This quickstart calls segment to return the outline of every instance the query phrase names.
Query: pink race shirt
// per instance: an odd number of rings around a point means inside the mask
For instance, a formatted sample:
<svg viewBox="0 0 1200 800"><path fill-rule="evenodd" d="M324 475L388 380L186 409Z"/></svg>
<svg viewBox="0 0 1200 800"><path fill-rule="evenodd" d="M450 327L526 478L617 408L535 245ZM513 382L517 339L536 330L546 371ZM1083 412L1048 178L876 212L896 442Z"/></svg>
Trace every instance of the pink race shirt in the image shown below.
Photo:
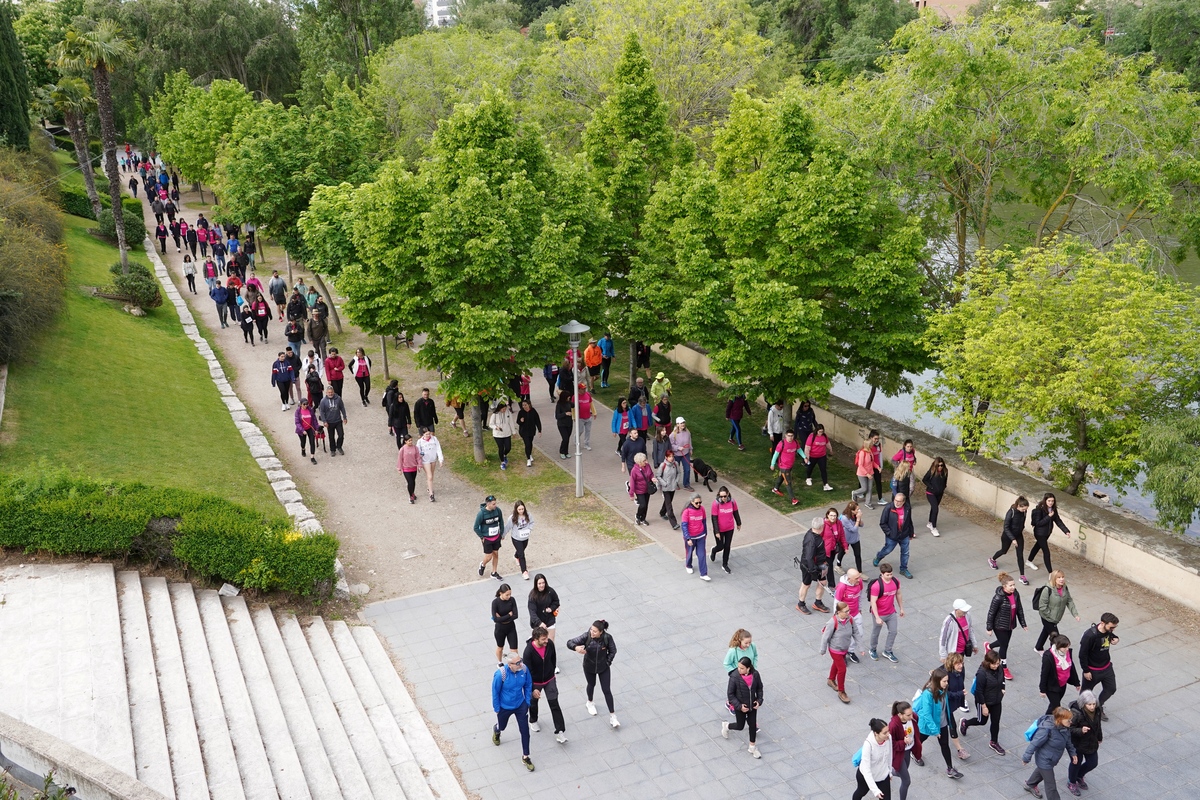
<svg viewBox="0 0 1200 800"><path fill-rule="evenodd" d="M794 441L788 442L786 439L779 442L776 446L775 451L779 454L777 464L779 469L784 470L790 470L794 465L796 459L796 455L800 448L799 443Z"/></svg>
<svg viewBox="0 0 1200 800"><path fill-rule="evenodd" d="M899 589L899 581L894 578L890 581L880 580L872 586L871 597L876 599L878 614L882 617L895 613L895 596Z"/></svg>
<svg viewBox="0 0 1200 800"><path fill-rule="evenodd" d="M712 504L710 514L717 517L718 523L717 530L721 532L725 532L734 530L736 526L736 521L734 517L734 512L738 510L736 502L731 499L728 503L719 503L715 500Z"/></svg>
<svg viewBox="0 0 1200 800"><path fill-rule="evenodd" d="M863 583L861 579L853 586L846 582L838 582L835 592L835 599L839 601L847 603L851 617L858 616L860 612L860 600L863 589Z"/></svg>

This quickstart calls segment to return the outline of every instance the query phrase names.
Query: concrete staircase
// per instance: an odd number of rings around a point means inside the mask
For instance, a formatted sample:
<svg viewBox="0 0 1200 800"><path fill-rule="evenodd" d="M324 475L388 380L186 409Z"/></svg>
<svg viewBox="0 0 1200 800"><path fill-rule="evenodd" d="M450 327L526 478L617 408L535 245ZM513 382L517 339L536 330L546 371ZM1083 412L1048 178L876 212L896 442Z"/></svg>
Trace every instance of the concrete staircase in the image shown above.
<svg viewBox="0 0 1200 800"><path fill-rule="evenodd" d="M372 628L276 615L266 606L249 606L244 599L115 570L108 564L0 567L0 709L87 752L174 800L395 800L465 800L465 796Z"/></svg>

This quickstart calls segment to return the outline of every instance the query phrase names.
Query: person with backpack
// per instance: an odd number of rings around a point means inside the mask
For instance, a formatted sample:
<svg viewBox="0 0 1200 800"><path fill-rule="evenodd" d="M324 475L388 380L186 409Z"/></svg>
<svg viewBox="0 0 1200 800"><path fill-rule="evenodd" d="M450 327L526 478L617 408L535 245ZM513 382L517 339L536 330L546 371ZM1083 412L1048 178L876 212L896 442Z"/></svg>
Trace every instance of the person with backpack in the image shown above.
<svg viewBox="0 0 1200 800"><path fill-rule="evenodd" d="M892 566L886 562L879 565L880 575L867 585L867 596L874 623L870 642L869 655L873 661L878 661L878 641L881 630L886 624L888 633L883 654L891 663L898 663L898 658L892 653L898 627L898 618L904 616L902 593L899 580L894 578Z"/></svg>
<svg viewBox="0 0 1200 800"><path fill-rule="evenodd" d="M721 733L722 737L728 739L730 730L740 731L748 725L749 746L747 751L755 760L762 757L756 745L757 723L757 710L761 707L763 700L763 683L750 657L743 657L738 660L736 669L728 674L727 683L727 701L735 715L735 723L722 722Z"/></svg>
<svg viewBox="0 0 1200 800"><path fill-rule="evenodd" d="M822 631L819 653L823 656L828 650L832 663L826 684L836 691L839 700L845 704L849 704L851 700L845 690L846 662L846 654L853 651L855 627L850 618L849 605L840 601L835 604L835 613L825 625Z"/></svg>
<svg viewBox="0 0 1200 800"><path fill-rule="evenodd" d="M1028 561L1031 569L1036 569L1034 562L1035 555L1040 551L1043 555L1044 562L1047 572L1053 571L1049 546L1049 538L1055 525L1069 538L1071 533L1059 516L1054 493L1045 493L1042 500L1036 505L1031 514L1030 521L1035 543L1028 553Z"/></svg>
<svg viewBox="0 0 1200 800"><path fill-rule="evenodd" d="M1054 770L1065 752L1070 754L1071 764L1078 764L1077 752L1070 731L1073 714L1069 709L1059 707L1050 715L1045 715L1037 721L1035 730L1031 735L1027 732L1030 742L1022 758L1022 763L1027 765L1033 759L1035 763L1034 771L1024 785L1024 790L1039 799L1043 796L1038 784L1044 784L1046 800L1060 800Z"/></svg>
<svg viewBox="0 0 1200 800"><path fill-rule="evenodd" d="M998 742L998 736L1002 712L1003 697L1006 690L1004 676L1001 670L1001 661L996 651L989 651L985 655L973 681L972 692L976 707L976 715L974 719L964 717L960 726L960 732L964 737L969 727L990 724L990 748L1002 757L1006 752Z"/></svg>
<svg viewBox="0 0 1200 800"><path fill-rule="evenodd" d="M812 519L810 528L805 532L802 542L802 551L801 556L793 560L800 566L802 581L798 594L797 610L804 615L812 614L806 603L806 598L810 584L816 583L816 597L812 608L822 613L829 613L829 609L822 601L827 573L829 569L823 539L820 532L823 528L824 518L816 517Z"/></svg>
<svg viewBox="0 0 1200 800"><path fill-rule="evenodd" d="M925 492L930 507L927 525L934 537L941 536L937 527L940 505L946 490L948 481L948 472L944 460L940 457L935 457L929 469L925 474L922 481L925 486Z"/></svg>
<svg viewBox="0 0 1200 800"><path fill-rule="evenodd" d="M739 451L744 451L745 447L742 438L741 422L744 417L752 415L752 410L744 394L739 394L727 402L725 416L730 425L729 443L737 445Z"/></svg>
<svg viewBox="0 0 1200 800"><path fill-rule="evenodd" d="M1061 570L1054 570L1049 574L1047 584L1034 592L1033 605L1038 611L1042 622L1042 630L1035 644L1035 649L1041 652L1046 641L1059 633L1057 626L1068 609L1077 622L1081 620L1066 584L1065 573Z"/></svg>
<svg viewBox="0 0 1200 800"><path fill-rule="evenodd" d="M872 718L869 723L870 731L855 758L857 787L852 796L852 800L863 800L868 794L879 800L890 800L890 781L893 750L889 743L892 734L887 723L880 719Z"/></svg>
<svg viewBox="0 0 1200 800"><path fill-rule="evenodd" d="M494 674L492 682L492 693L493 709L497 716L497 721L492 730L492 741L495 746L500 746L501 736L511 716L516 718L522 742L522 762L528 771L534 771L534 766L529 754L530 730L527 716L533 697L532 677L530 671L523 666L520 654L514 651L509 654L509 659L507 665L499 667Z"/></svg>
<svg viewBox="0 0 1200 800"><path fill-rule="evenodd" d="M718 553L722 554L722 568L725 573L730 574L729 563L729 556L733 537L736 530L740 530L741 524L740 513L736 502L732 498L729 489L725 486L721 486L718 490L716 498L712 503L710 512L713 526L715 543L709 558L715 565Z"/></svg>
<svg viewBox="0 0 1200 800"><path fill-rule="evenodd" d="M953 601L951 613L943 621L939 642L939 658L944 662L949 653L958 653L966 657L973 655L978 648L977 630L970 615L971 606L960 598Z"/></svg>
<svg viewBox="0 0 1200 800"><path fill-rule="evenodd" d="M1080 642L1080 660L1083 666L1082 683L1082 690L1090 690L1098 684L1103 687L1099 697L1099 705L1101 717L1104 721L1109 721L1105 709L1105 704L1116 692L1115 672L1111 662L1110 647L1120 641L1114 634L1119 622L1115 614L1107 612L1102 614L1099 622L1091 626L1082 636Z"/></svg>
<svg viewBox="0 0 1200 800"><path fill-rule="evenodd" d="M529 707L529 727L534 732L540 732L538 703L543 695L550 707L556 741L565 744L568 740L565 734L565 719L559 703L559 694L556 679L557 666L555 645L547 629L538 624L524 648L523 659L531 675L532 689Z"/></svg>
<svg viewBox="0 0 1200 800"><path fill-rule="evenodd" d="M787 431L779 442L775 445L770 468L773 470L778 468L778 474L772 492L780 497L784 496L780 489L781 484L786 486L788 500L793 506L798 505L799 501L794 495L793 491L792 472L797 456L801 449L792 431Z"/></svg>
<svg viewBox="0 0 1200 800"><path fill-rule="evenodd" d="M878 566L881 560L899 545L900 551L900 574L911 581L913 576L908 569L910 542L913 536L912 510L905 493L896 493L893 498L892 502L884 506L880 521L880 526L885 536L885 542L873 561L873 565Z"/></svg>
<svg viewBox="0 0 1200 800"><path fill-rule="evenodd" d="M833 487L828 483L828 455L831 449L831 443L826 434L824 424L816 423L813 431L808 434L804 441L804 457L806 465L806 485L812 486L812 474L814 465L819 468L824 491L834 491Z"/></svg>
<svg viewBox="0 0 1200 800"><path fill-rule="evenodd" d="M839 518L843 529L846 545L853 551L856 571L862 573L861 537L860 530L863 523L863 512L858 503L852 500L847 504ZM845 550L839 556L835 565L840 569L845 555Z"/></svg>
<svg viewBox="0 0 1200 800"><path fill-rule="evenodd" d="M918 719L918 736L923 743L929 737L936 736L946 765L947 778L958 779L963 775L953 767L950 750L950 716L947 690L949 682L948 672L940 666L931 671L929 679L913 703L913 709ZM965 750L959 749L960 760L968 757Z"/></svg>
<svg viewBox="0 0 1200 800"><path fill-rule="evenodd" d="M846 573L839 581L834 592L834 600L846 603L848 607L851 621L854 627L854 638L860 648L865 644L864 628L862 623L861 604L863 593L865 586L861 574L858 570L851 568ZM860 660L852 648L846 655L847 661L857 664Z"/></svg>
<svg viewBox="0 0 1200 800"><path fill-rule="evenodd" d="M587 700L586 709L594 717L597 713L593 699L595 686L599 681L610 715L610 726L614 729L621 727L615 713L615 706L610 686L611 676L611 666L617 653L615 641L608 631L609 624L604 620L595 620L585 633L568 641L567 647L583 655L583 666L586 683Z"/></svg>
<svg viewBox="0 0 1200 800"><path fill-rule="evenodd" d="M892 713L889 729L892 745L892 774L900 779L899 800L907 800L907 794L911 781L909 770L911 761L915 758L918 764L923 764L921 742L917 732L918 721L908 701L895 701L892 706Z"/></svg>
<svg viewBox="0 0 1200 800"><path fill-rule="evenodd" d="M1029 506L1028 500L1023 496L1018 496L1006 514L1003 525L1001 547L988 560L989 566L993 569L998 569L998 559L1007 553L1010 547L1016 543L1016 554L1021 582L1025 585L1030 584L1025 575L1025 564L1023 534L1026 522L1026 516ZM1031 565L1035 570L1037 566Z"/></svg>
<svg viewBox="0 0 1200 800"><path fill-rule="evenodd" d="M873 509L871 502L871 483L875 462L869 440L864 440L859 450L855 452L854 463L857 478L859 482L859 488L853 491L851 495L851 502L857 502L861 498L868 509Z"/></svg>
<svg viewBox="0 0 1200 800"><path fill-rule="evenodd" d="M1046 714L1050 713L1056 708L1062 705L1062 700L1068 685L1079 687L1080 683L1073 653L1070 647L1071 642L1068 637L1056 634L1050 640L1050 647L1043 653L1039 686L1039 691L1048 701Z"/></svg>
<svg viewBox="0 0 1200 800"><path fill-rule="evenodd" d="M1084 777L1097 767L1098 759L1098 748L1103 741L1102 720L1097 698L1093 692L1084 690L1080 693L1078 699L1071 702L1069 708L1072 714L1070 729L1073 743L1076 749L1077 759L1071 763L1068 769L1068 790L1075 796L1080 796L1080 790L1090 789Z"/></svg>
<svg viewBox="0 0 1200 800"><path fill-rule="evenodd" d="M1014 678L1007 666L1006 655L1013 631L1019 622L1023 630L1028 630L1025 620L1023 607L1015 582L1008 573L1002 572L997 576L1000 584L997 588L990 604L986 622L988 636L994 635L996 640L995 645L988 645L989 649L996 651L1000 657L1005 679L1010 681Z"/></svg>
<svg viewBox="0 0 1200 800"><path fill-rule="evenodd" d="M665 452L662 460L655 471L656 480L662 495L662 505L659 512L660 517L667 520L673 530L678 530L680 526L675 514L673 506L673 498L681 483L680 467L675 460L673 452L668 448Z"/></svg>
<svg viewBox="0 0 1200 800"><path fill-rule="evenodd" d="M688 504L680 515L679 519L685 548L685 569L688 574L693 574L692 561L693 553L697 554L701 579L705 581L711 580L708 574L706 545L707 527L707 521L703 508L703 502L701 496L697 493L692 496Z"/></svg>

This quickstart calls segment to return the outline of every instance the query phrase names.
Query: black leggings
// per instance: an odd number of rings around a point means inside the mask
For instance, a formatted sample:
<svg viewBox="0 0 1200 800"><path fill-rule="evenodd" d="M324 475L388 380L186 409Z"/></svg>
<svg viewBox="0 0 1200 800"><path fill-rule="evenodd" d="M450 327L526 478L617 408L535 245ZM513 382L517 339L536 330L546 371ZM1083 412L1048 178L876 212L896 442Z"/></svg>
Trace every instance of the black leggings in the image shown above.
<svg viewBox="0 0 1200 800"><path fill-rule="evenodd" d="M882 479L882 472L878 469L873 469L873 477L876 489L876 495L881 503L883 498Z"/></svg>
<svg viewBox="0 0 1200 800"><path fill-rule="evenodd" d="M740 711L740 708L735 708L734 713L737 721L728 725L729 730L742 731L749 722L748 735L750 744L755 744L757 731L757 709L752 708L747 712Z"/></svg>
<svg viewBox="0 0 1200 800"><path fill-rule="evenodd" d="M677 521L673 507L673 503L674 491L664 491L661 492L662 496L662 506L659 513L661 517L668 519L672 526L676 525Z"/></svg>
<svg viewBox="0 0 1200 800"><path fill-rule="evenodd" d="M521 437L524 444L525 458L531 460L534 447L534 439L531 435L530 437Z"/></svg>
<svg viewBox="0 0 1200 800"><path fill-rule="evenodd" d="M405 479L409 496L411 497L415 496L415 484L418 473L417 471L410 472L406 471L402 473Z"/></svg>
<svg viewBox="0 0 1200 800"><path fill-rule="evenodd" d="M996 629L994 632L996 640L991 649L997 652L1001 659L1002 664L1006 664L1006 659L1007 651L1013 631L1011 629L1007 630Z"/></svg>
<svg viewBox="0 0 1200 800"><path fill-rule="evenodd" d="M1062 700L1066 692L1066 686L1057 686L1047 691L1046 695L1048 703L1046 711L1044 713L1050 715L1054 710L1062 705Z"/></svg>
<svg viewBox="0 0 1200 800"><path fill-rule="evenodd" d="M823 484L828 485L827 466L827 456L814 457L811 457L806 469L806 478L811 478L814 466L818 467Z"/></svg>
<svg viewBox="0 0 1200 800"><path fill-rule="evenodd" d="M615 707L610 687L610 681L611 673L610 669L606 669L602 672L598 673L585 664L584 669L586 681L586 686L587 698L589 702L593 702L594 691L597 679L598 678L609 712L614 713Z"/></svg>
<svg viewBox="0 0 1200 800"><path fill-rule="evenodd" d="M191 274L184 274L187 281L190 291L194 294L196 293L195 286L195 273Z"/></svg>
<svg viewBox="0 0 1200 800"><path fill-rule="evenodd" d="M255 322L258 333L263 340L266 341L269 318L265 317L256 317Z"/></svg>
<svg viewBox="0 0 1200 800"><path fill-rule="evenodd" d="M952 768L952 764L950 746L950 736L948 727L943 725L938 735L938 740L940 748L948 770ZM923 744L930 736L924 733L918 733Z"/></svg>
<svg viewBox="0 0 1200 800"><path fill-rule="evenodd" d="M360 394L360 398L365 405L369 403L369 395L371 384L369 375L364 377L356 377L355 379L358 385Z"/></svg>
<svg viewBox="0 0 1200 800"><path fill-rule="evenodd" d="M627 438L627 434L618 434L618 444L616 449L619 454Z"/></svg>
<svg viewBox="0 0 1200 800"><path fill-rule="evenodd" d="M1002 703L987 704L988 713L985 717L983 710L983 704L976 702L977 716L973 719L969 718L964 721L965 727L982 726L986 724L990 725L990 742L998 742L998 736L1002 712Z"/></svg>
<svg viewBox="0 0 1200 800"><path fill-rule="evenodd" d="M1016 543L1016 557L1018 562L1019 574L1023 576L1025 573L1025 562L1023 536L1018 536L1014 539L1006 534L1002 534L1002 547L993 555L992 559L997 560L1007 553L1012 544Z"/></svg>
<svg viewBox="0 0 1200 800"><path fill-rule="evenodd" d="M860 540L855 542L849 544L850 548L853 552L855 561L855 568L862 574L862 567L861 544ZM845 553L844 551L838 556L837 565L841 566Z"/></svg>
<svg viewBox="0 0 1200 800"><path fill-rule="evenodd" d="M569 454L570 441L573 428L573 420L568 417L557 420L557 425L561 438L559 453L564 456Z"/></svg>
<svg viewBox="0 0 1200 800"><path fill-rule="evenodd" d="M926 492L926 497L930 507L929 514L929 523L935 528L937 527L938 517L940 506L941 496L934 494L930 492Z"/></svg>
<svg viewBox="0 0 1200 800"><path fill-rule="evenodd" d="M1048 545L1049 536L1043 538L1035 535L1035 543L1028 553L1028 561L1033 562L1035 556L1039 551L1043 553L1045 568L1048 573L1053 571L1050 549Z"/></svg>
<svg viewBox="0 0 1200 800"><path fill-rule="evenodd" d="M867 784L865 779L860 770L855 769L855 773L857 782L857 788L852 796L852 800L861 800L869 795L874 796ZM890 775L875 783L882 794L883 800L890 800Z"/></svg>
<svg viewBox="0 0 1200 800"><path fill-rule="evenodd" d="M1035 644L1035 648L1039 651L1042 651L1048 640L1051 636L1059 634L1057 624L1041 617L1042 629Z"/></svg>
<svg viewBox="0 0 1200 800"><path fill-rule="evenodd" d="M316 449L316 442L315 431L310 429L298 435L301 444L302 452L302 456L305 455L306 444L309 450L315 457Z"/></svg>
<svg viewBox="0 0 1200 800"><path fill-rule="evenodd" d="M508 456L511 450L512 439L510 435L509 437L493 437L498 447L499 459L503 462L507 462Z"/></svg>
<svg viewBox="0 0 1200 800"><path fill-rule="evenodd" d="M731 545L735 530L723 531L714 531L714 536L715 544L712 550L709 560L715 564L717 553L722 553L722 566L728 567L729 556L731 548Z"/></svg>
<svg viewBox="0 0 1200 800"><path fill-rule="evenodd" d="M276 386L279 392L282 403L288 403L290 399L291 388L292 384L290 381L277 381Z"/></svg>
<svg viewBox="0 0 1200 800"><path fill-rule="evenodd" d="M525 552L528 543L528 539L520 540L513 538L512 542L515 552L515 557L518 562L522 573L528 572L526 561Z"/></svg>

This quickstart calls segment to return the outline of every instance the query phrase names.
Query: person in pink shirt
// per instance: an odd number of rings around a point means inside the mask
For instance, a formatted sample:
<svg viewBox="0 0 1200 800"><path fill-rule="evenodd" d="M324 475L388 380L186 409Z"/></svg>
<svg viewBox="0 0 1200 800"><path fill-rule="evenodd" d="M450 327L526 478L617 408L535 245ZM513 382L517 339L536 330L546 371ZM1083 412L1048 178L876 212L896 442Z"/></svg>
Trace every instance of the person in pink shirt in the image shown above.
<svg viewBox="0 0 1200 800"><path fill-rule="evenodd" d="M732 498L729 490L726 486L722 486L718 489L716 500L712 503L710 512L714 531L715 544L710 555L710 559L715 565L718 553L722 553L722 568L727 575L731 573L728 564L732 541L735 530L740 530L741 524L740 513L736 502Z"/></svg>
<svg viewBox="0 0 1200 800"><path fill-rule="evenodd" d="M876 454L872 452L871 440L864 440L861 448L855 453L854 464L856 473L859 483L859 488L853 491L851 497L852 501L857 501L861 498L868 509L873 509L871 489L871 481L875 472Z"/></svg>
<svg viewBox="0 0 1200 800"><path fill-rule="evenodd" d="M590 441L590 435L595 412L593 401L585 383L581 382L578 386L578 396L580 431L581 441L585 450L591 450ZM526 381L526 390L528 385Z"/></svg>
<svg viewBox="0 0 1200 800"><path fill-rule="evenodd" d="M834 592L835 601L847 604L849 616L854 626L854 640L861 647L865 641L861 610L862 594L865 587L860 572L852 567L839 581ZM852 649L846 653L847 660L855 664L859 663L859 658ZM866 654L863 650L858 654Z"/></svg>
<svg viewBox="0 0 1200 800"><path fill-rule="evenodd" d="M772 492L777 495L784 496L780 489L781 484L786 486L788 499L793 507L800 502L794 496L792 486L792 470L801 446L796 442L794 432L789 430L784 435L782 440L776 445L771 464L771 469L778 468L779 472Z"/></svg>
<svg viewBox="0 0 1200 800"><path fill-rule="evenodd" d="M685 547L685 569L689 575L693 573L692 562L693 552L697 553L701 578L704 582L712 580L708 575L706 544L707 521L703 508L703 500L699 494L694 494L680 516L679 520Z"/></svg>
<svg viewBox="0 0 1200 800"><path fill-rule="evenodd" d="M804 455L806 466L806 484L811 487L813 467L818 467L821 475L824 491L833 491L833 487L829 484L827 463L830 446L830 441L826 434L823 424L818 423L814 431L810 433L806 439L804 449Z"/></svg>
<svg viewBox="0 0 1200 800"><path fill-rule="evenodd" d="M207 227L197 227L197 239L199 246L201 256L207 257L207 252L209 237L209 231Z"/></svg>
<svg viewBox="0 0 1200 800"><path fill-rule="evenodd" d="M403 436L403 443L399 449L397 468L403 475L406 482L410 503L415 505L415 483L417 475L421 468L421 456L411 436Z"/></svg>
<svg viewBox="0 0 1200 800"><path fill-rule="evenodd" d="M826 513L821 533L826 553L827 561L832 567L827 572L827 581L830 591L834 592L836 585L835 573L841 573L840 568L836 567L836 563L848 549L844 528L840 520L839 514L836 508L829 508Z"/></svg>

